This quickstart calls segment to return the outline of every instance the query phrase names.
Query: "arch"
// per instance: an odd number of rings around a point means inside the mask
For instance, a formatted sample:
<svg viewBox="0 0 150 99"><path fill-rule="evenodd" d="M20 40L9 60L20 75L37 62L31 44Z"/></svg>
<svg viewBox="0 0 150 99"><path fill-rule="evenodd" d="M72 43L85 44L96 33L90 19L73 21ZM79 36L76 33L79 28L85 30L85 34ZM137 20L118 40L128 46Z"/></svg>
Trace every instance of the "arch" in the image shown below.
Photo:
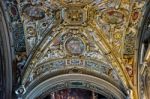
<svg viewBox="0 0 150 99"><path fill-rule="evenodd" d="M41 95L42 95L43 92L47 92L50 89L54 89L51 87L55 87L60 84L60 87L64 88L62 86L62 85L64 82L69 81L76 81L87 82L91 84L91 88L99 93L100 93L99 89L102 89L106 91L107 92L108 92L107 94L115 95L113 96L116 97L118 99L125 99L126 97L126 95L120 90L116 87L110 83L104 80L90 75L80 74L62 74L64 75L59 75L48 79L39 84L35 87L32 89L31 89L29 93L27 92L23 97L26 99L33 99ZM56 87L56 90L60 89L59 88L57 89ZM95 89L94 87L95 85ZM64 87L65 89L65 86ZM109 90L110 89L112 90Z"/></svg>
<svg viewBox="0 0 150 99"><path fill-rule="evenodd" d="M12 72L12 68L13 56L12 52L13 46L12 48L13 43L11 37L12 39L10 32L8 28L7 16L5 14L4 10L3 1L0 1L0 71L1 69L0 74L1 76L0 77L2 81L0 81L0 84L3 84L1 85L0 86L0 90L1 92L2 90L2 95L0 91L0 96L3 99L8 99L12 98L12 79L13 81Z"/></svg>
<svg viewBox="0 0 150 99"><path fill-rule="evenodd" d="M137 54L136 52L137 56L136 55L137 63L137 83L138 91L137 89L140 98L143 96L141 95L145 95L146 99L148 99L149 96L148 95L147 90L144 89L149 89L147 85L148 81L147 76L149 73L147 71L147 67L149 63L146 63L145 57L146 55L147 50L148 52L148 46L150 46L149 43L150 45L150 26L149 28L150 20L150 13L149 15L150 9L150 3L148 0L147 3L145 5L145 10L144 10L142 22L141 22L138 35L137 36Z"/></svg>
<svg viewBox="0 0 150 99"><path fill-rule="evenodd" d="M139 29L139 32L137 38L137 43L138 49L137 53L138 57L137 55L138 59L136 60L138 60L137 63L138 64L142 63L140 62L144 60L140 60L144 58L144 54L146 54L146 50L148 48L147 44L150 43L149 37L150 38L149 30L149 26L148 26L150 23L150 13L149 15L150 7L150 2L147 2L147 4L145 4L146 9L145 10L143 19L141 25ZM142 54L141 51L145 52L145 53Z"/></svg>
<svg viewBox="0 0 150 99"><path fill-rule="evenodd" d="M149 83L150 83L149 77L150 77L149 73L147 73L143 76L145 76L144 79L143 83L144 81L144 88L145 92L144 93L147 98L145 99L148 99L150 96L149 91L150 93L150 87ZM148 70L147 72L149 72Z"/></svg>
<svg viewBox="0 0 150 99"><path fill-rule="evenodd" d="M116 70L116 74L119 75L119 81L126 87L123 89L131 89L133 92L132 97L136 97L136 92L134 92L136 89L134 85L136 83L134 82L135 76L130 73L134 71L134 44L134 40L131 38L136 35L137 20L140 18L141 12L137 15L135 11L135 15L132 20L132 11L134 8L134 3L137 5L135 10L140 11L144 4L144 0L141 6L138 2L133 1L133 5L132 3L126 2L130 9L130 10L123 6L125 2L117 2L110 11L107 10L111 8L111 6L104 6L108 4L100 1L94 1L87 5L82 7L82 6L78 7L78 2L74 2L75 6L70 5L66 6L57 1L55 2L49 2L50 6L48 9L50 9L50 12L45 11L45 15L49 15L44 19L43 17L43 22L47 21L50 17L54 19L47 22L48 27L43 27L42 31L39 30L39 27L43 24L38 24L35 27L34 23L42 23L42 20L37 20L31 24L34 31L33 35L29 34L32 39L28 39L26 43L35 43L35 38L37 38L38 43L34 44L30 44L33 49L30 54L25 66L23 75L21 80L22 88L26 89L25 96L30 94L29 89L31 90L35 88L40 84L44 83L45 79L41 80L41 79L41 75L37 75L37 79L33 79L32 76L34 72L33 71L40 67L39 71L41 70L43 75L47 73L53 75L50 70L50 68L48 72L44 71L45 67L38 64L42 64L48 60L57 60L60 58L64 59L73 58L82 59L87 56L83 54L80 54L77 56L74 54L78 54L80 51L75 52L73 51L68 51L67 45L64 39L68 39L69 36L79 37L86 36L88 42L94 41L91 43L87 43L87 51L92 52L92 50L96 52L102 52L102 54L99 54L103 57L100 59L98 58L95 60L102 60L110 64L111 68ZM28 26L32 18L36 16L36 12L33 16L22 14L27 9L33 8L32 11L36 11L34 7L32 7L32 3L40 3L38 2L31 2L30 8L27 3L23 1L19 3L21 11L20 14L24 23L24 28L32 29ZM126 38L126 32L131 32L131 29L133 33L128 37L132 39L132 43L128 42L127 43L126 48L130 48L127 46L131 45L130 52L128 53L124 53L123 47L125 42L121 41ZM105 19L100 21L102 22L97 22L98 20L106 16L100 14L105 14L104 9L107 13L109 12L108 16L112 14L111 18L108 18L110 22L105 22L104 23ZM131 59L125 59L123 54L127 54L132 56L133 60L129 61ZM47 2L43 1L40 8L43 8L43 14L45 8L44 6ZM130 29L130 20L135 24ZM117 22L111 21L114 17L115 20L119 18L121 20L115 21ZM63 34L67 34L68 32L74 35L68 35L70 34L64 36ZM121 10L126 12L126 15L122 14ZM81 43L76 45L82 46L85 44ZM59 74L61 76L70 74ZM95 44L95 49L92 49L92 47ZM51 79L54 77L49 77L47 79ZM82 42L82 40L77 39L74 41L78 40ZM58 7L58 10L53 8ZM114 15L119 13L119 16ZM118 48L115 48L115 45L118 46ZM58 55L63 52L63 55ZM107 61L103 60L104 57ZM102 79L105 80L107 83L107 79ZM101 9L101 7L104 3L104 5ZM25 10L24 7L28 7ZM25 33L29 33L26 30ZM81 33L83 35L77 35ZM92 38L92 41L88 40ZM89 58L93 59L95 58L87 57ZM64 67L59 64L62 68ZM57 66L54 68L58 69ZM117 37L119 39L119 43L118 41ZM38 7L37 5L37 9L39 9ZM121 27L118 25L122 25ZM129 41L131 40L126 39ZM56 54L52 55L49 54ZM39 80L42 81L38 82ZM82 47L81 52L82 53ZM127 63L130 62L130 64ZM90 66L93 67L93 65ZM80 73L77 74L80 75ZM37 29L37 34L36 32ZM51 52L54 51L56 52ZM41 68L42 66L42 71ZM82 74L85 75L87 74ZM128 30L129 27L129 31Z"/></svg>

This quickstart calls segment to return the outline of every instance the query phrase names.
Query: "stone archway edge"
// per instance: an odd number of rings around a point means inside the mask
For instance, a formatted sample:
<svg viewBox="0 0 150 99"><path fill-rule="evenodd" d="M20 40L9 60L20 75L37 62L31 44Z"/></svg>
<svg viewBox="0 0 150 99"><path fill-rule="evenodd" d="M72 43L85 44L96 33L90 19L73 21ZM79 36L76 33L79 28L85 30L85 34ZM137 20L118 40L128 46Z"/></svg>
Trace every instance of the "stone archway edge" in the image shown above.
<svg viewBox="0 0 150 99"><path fill-rule="evenodd" d="M98 85L96 86L100 88L104 88L108 90L110 90L108 91L114 95L115 96L119 98L117 99L125 99L125 94L117 88L110 83L102 79L99 79L99 78L88 75L82 74L66 74L62 75L56 76L55 77L48 79L44 81L31 90L28 94L27 92L24 96L23 95L24 99L33 99L38 96L39 96L44 92L45 92L51 88L52 86L56 86L58 84L56 83L63 82L72 80L76 81L74 80L80 81L78 80L83 81L87 81L95 85Z"/></svg>

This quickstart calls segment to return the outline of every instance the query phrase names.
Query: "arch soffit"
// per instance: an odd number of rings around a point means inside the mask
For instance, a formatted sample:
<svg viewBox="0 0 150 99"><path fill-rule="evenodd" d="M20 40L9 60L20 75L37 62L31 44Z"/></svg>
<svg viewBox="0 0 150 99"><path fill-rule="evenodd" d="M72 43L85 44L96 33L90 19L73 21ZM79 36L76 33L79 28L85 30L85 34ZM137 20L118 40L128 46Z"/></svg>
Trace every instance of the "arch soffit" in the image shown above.
<svg viewBox="0 0 150 99"><path fill-rule="evenodd" d="M55 76L54 78L50 79L48 79L44 81L31 90L29 93L24 95L24 98L27 99L30 97L30 98L34 98L39 96L44 93L41 92L45 92L47 91L53 87L54 87L60 84L60 86L62 86L64 82L71 81L80 81L87 82L92 85L94 86L94 84L97 88L101 88L107 90L108 92L109 93L113 95L119 99L125 99L125 94L117 88L110 83L106 82L106 81L93 76L80 74L67 74L63 75ZM55 91L60 89L58 88L57 90L57 87ZM93 90L95 90L94 87ZM99 90L97 89L96 89L97 91ZM112 90L109 90L110 89Z"/></svg>

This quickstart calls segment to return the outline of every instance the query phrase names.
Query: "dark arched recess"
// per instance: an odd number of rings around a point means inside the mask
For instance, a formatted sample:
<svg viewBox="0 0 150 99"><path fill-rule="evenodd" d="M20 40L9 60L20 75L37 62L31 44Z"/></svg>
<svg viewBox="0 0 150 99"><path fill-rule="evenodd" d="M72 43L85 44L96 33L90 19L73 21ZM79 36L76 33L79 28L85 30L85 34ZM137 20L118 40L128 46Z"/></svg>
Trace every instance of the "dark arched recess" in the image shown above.
<svg viewBox="0 0 150 99"><path fill-rule="evenodd" d="M141 62L140 59L141 61L141 57L142 59L145 55L146 50L148 49L148 45L150 42L150 2L146 2L148 3L145 5L145 10L142 23L141 24L139 29L138 40L138 59L139 61L137 62ZM144 53L142 55L141 53L142 49ZM143 48L142 46L143 44Z"/></svg>
<svg viewBox="0 0 150 99"><path fill-rule="evenodd" d="M146 74L147 76L147 70L148 72L147 68L149 64L150 63L146 63L145 57L147 52L149 49L148 49L150 46L150 1L148 0L147 4L145 6L145 12L143 14L143 19L139 29L139 32L137 40L138 44L137 57L137 63L138 73L137 71L138 79L138 90L139 98L141 98L144 94L145 96L145 98L143 99L150 99L147 97L149 96L144 93L146 93L145 91L145 87L143 87L147 85L143 84L146 82L147 84L148 80L144 79L145 77Z"/></svg>
<svg viewBox="0 0 150 99"><path fill-rule="evenodd" d="M12 52L13 50L13 43L11 37L11 33L9 32L8 25L6 19L7 18L4 13L5 12L3 6L2 1L0 1L0 99L13 99L12 94L12 66L13 60L12 62L13 56Z"/></svg>

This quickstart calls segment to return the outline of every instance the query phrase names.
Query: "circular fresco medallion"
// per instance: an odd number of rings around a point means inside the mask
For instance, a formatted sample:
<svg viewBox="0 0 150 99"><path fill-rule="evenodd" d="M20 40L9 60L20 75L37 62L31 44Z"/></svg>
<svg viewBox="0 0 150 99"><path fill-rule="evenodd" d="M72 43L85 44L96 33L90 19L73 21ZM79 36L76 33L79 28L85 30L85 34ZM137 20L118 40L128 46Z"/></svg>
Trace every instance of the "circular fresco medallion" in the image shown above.
<svg viewBox="0 0 150 99"><path fill-rule="evenodd" d="M85 48L85 46L83 42L80 38L74 37L72 37L68 39L65 44L66 50L70 53L76 55L82 54Z"/></svg>

